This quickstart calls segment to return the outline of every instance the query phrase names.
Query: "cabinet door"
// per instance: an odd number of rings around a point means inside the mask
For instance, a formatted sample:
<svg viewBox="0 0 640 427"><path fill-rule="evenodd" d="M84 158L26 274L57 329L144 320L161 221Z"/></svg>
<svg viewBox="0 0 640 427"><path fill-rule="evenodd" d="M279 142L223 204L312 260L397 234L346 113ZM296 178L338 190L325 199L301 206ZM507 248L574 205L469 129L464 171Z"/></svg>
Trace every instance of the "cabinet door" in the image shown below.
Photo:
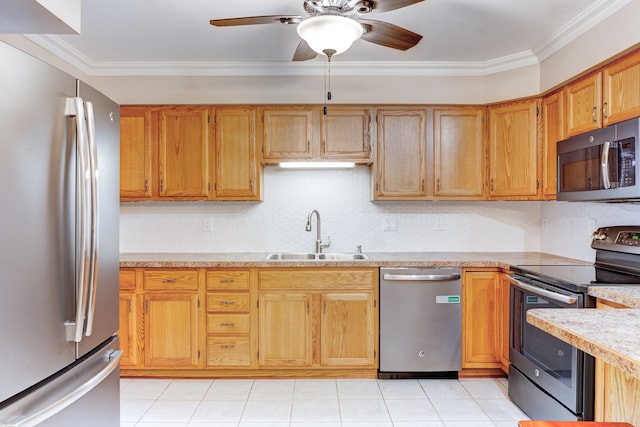
<svg viewBox="0 0 640 427"><path fill-rule="evenodd" d="M208 196L209 157L209 107L173 107L159 110L159 146L160 186L159 193L161 197L175 198L204 199Z"/></svg>
<svg viewBox="0 0 640 427"><path fill-rule="evenodd" d="M322 123L321 150L321 157L326 159L351 160L358 162L371 162L371 108L349 107L336 107L332 106L327 109L327 114L321 116Z"/></svg>
<svg viewBox="0 0 640 427"><path fill-rule="evenodd" d="M137 311L136 296L134 292L121 292L119 296L119 329L118 334L120 338L120 348L124 352L120 363L123 366L132 367L138 364L137 325Z"/></svg>
<svg viewBox="0 0 640 427"><path fill-rule="evenodd" d="M263 154L264 160L276 161L298 159L313 159L312 145L313 141L314 110L310 107L303 106L297 107L293 106L279 107L264 107L262 111L263 117Z"/></svg>
<svg viewBox="0 0 640 427"><path fill-rule="evenodd" d="M393 199L426 199L426 111L422 109L399 108L391 109L384 108L377 111L377 133L378 137L377 152L377 160L375 164L375 178L374 199L378 200Z"/></svg>
<svg viewBox="0 0 640 427"><path fill-rule="evenodd" d="M321 332L321 364L325 366L355 365L364 366L375 366L376 355L375 348L375 341L374 298L372 293L328 293L322 295Z"/></svg>
<svg viewBox="0 0 640 427"><path fill-rule="evenodd" d="M152 197L153 179L153 157L152 153L154 137L154 130L152 126L152 112L149 108L135 107L121 107L120 116L120 198L126 200L133 200L148 199Z"/></svg>
<svg viewBox="0 0 640 427"><path fill-rule="evenodd" d="M563 115L563 92L559 91L544 98L542 102L543 138L542 137L543 149L543 159L542 190L545 199L556 199L557 165L557 142L564 139L564 135L563 126L564 122Z"/></svg>
<svg viewBox="0 0 640 427"><path fill-rule="evenodd" d="M255 200L259 199L259 182L258 163L256 157L256 109L252 107L227 107L215 109L215 165L215 199Z"/></svg>
<svg viewBox="0 0 640 427"><path fill-rule="evenodd" d="M537 168L538 163L537 122L538 100L529 100L527 101L490 107L490 130L489 134L490 156L490 197L498 199L509 199L536 198L538 189Z"/></svg>
<svg viewBox="0 0 640 427"><path fill-rule="evenodd" d="M463 325L462 368L500 368L501 319L498 315L498 304L501 299L499 273L490 271L473 271L464 273L462 305Z"/></svg>
<svg viewBox="0 0 640 427"><path fill-rule="evenodd" d="M155 293L150 292L145 294L145 306L144 323L145 327L144 340L144 353L145 365L149 367L182 368L193 368L198 367L198 299L196 293L159 292Z"/></svg>
<svg viewBox="0 0 640 427"><path fill-rule="evenodd" d="M456 109L434 109L434 178L435 186L434 193L436 197L450 198L485 199L485 155L484 108L458 108Z"/></svg>
<svg viewBox="0 0 640 427"><path fill-rule="evenodd" d="M636 51L606 67L603 72L604 99L603 108L603 124L606 125L615 123L635 117L640 116L640 51Z"/></svg>
<svg viewBox="0 0 640 427"><path fill-rule="evenodd" d="M271 367L290 367L311 366L312 360L311 294L301 294L287 293L277 294L260 294L259 299L259 365Z"/></svg>
<svg viewBox="0 0 640 427"><path fill-rule="evenodd" d="M567 137L590 131L602 127L602 116L600 107L602 104L602 72L598 72L584 77L566 86L564 90L565 94L565 107L566 131Z"/></svg>

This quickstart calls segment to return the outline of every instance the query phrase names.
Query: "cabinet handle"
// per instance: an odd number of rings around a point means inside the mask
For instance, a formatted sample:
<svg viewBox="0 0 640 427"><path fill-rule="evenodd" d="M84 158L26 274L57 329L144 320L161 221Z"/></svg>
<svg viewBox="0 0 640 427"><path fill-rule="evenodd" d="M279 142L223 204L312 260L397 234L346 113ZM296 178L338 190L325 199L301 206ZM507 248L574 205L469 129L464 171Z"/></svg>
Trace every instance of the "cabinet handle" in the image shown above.
<svg viewBox="0 0 640 427"><path fill-rule="evenodd" d="M437 190L439 193L440 189L440 180L438 177L437 182Z"/></svg>
<svg viewBox="0 0 640 427"><path fill-rule="evenodd" d="M493 177L490 181L490 191L493 192L494 190L494 181Z"/></svg>
<svg viewBox="0 0 640 427"><path fill-rule="evenodd" d="M232 327L236 325L233 323L221 323L220 326L223 327Z"/></svg>
<svg viewBox="0 0 640 427"><path fill-rule="evenodd" d="M161 179L160 182L160 191L164 190L163 189L163 179Z"/></svg>
<svg viewBox="0 0 640 427"><path fill-rule="evenodd" d="M597 121L596 118L597 107L595 105L592 110L592 121L595 122Z"/></svg>
<svg viewBox="0 0 640 427"><path fill-rule="evenodd" d="M148 191L148 181L149 180L145 179L144 188L144 192L147 193Z"/></svg>
<svg viewBox="0 0 640 427"><path fill-rule="evenodd" d="M235 303L236 302L230 301L220 301L219 305L234 305Z"/></svg>
<svg viewBox="0 0 640 427"><path fill-rule="evenodd" d="M602 111L603 119L607 119L607 102L604 102L603 105Z"/></svg>
<svg viewBox="0 0 640 427"><path fill-rule="evenodd" d="M149 300L147 299L145 299L145 312L148 313L149 313Z"/></svg>
<svg viewBox="0 0 640 427"><path fill-rule="evenodd" d="M175 283L178 281L175 279L163 279L162 282L165 283Z"/></svg>
<svg viewBox="0 0 640 427"><path fill-rule="evenodd" d="M222 279L221 278L220 283L233 283L236 281L233 279Z"/></svg>
<svg viewBox="0 0 640 427"><path fill-rule="evenodd" d="M235 347L235 345L222 345L221 344L220 349L224 350L229 349L234 349Z"/></svg>

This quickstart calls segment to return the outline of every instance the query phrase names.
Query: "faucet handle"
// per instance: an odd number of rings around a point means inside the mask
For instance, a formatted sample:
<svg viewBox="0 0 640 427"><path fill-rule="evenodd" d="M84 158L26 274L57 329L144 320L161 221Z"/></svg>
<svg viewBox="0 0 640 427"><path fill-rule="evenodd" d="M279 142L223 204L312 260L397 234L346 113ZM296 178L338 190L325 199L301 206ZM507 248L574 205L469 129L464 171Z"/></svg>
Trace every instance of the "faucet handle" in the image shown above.
<svg viewBox="0 0 640 427"><path fill-rule="evenodd" d="M356 249L357 253L362 253L362 245L357 245L357 248Z"/></svg>
<svg viewBox="0 0 640 427"><path fill-rule="evenodd" d="M331 243L331 241L330 236L327 236L327 243L323 243L322 240L319 245L321 251L323 248L327 248L330 247Z"/></svg>

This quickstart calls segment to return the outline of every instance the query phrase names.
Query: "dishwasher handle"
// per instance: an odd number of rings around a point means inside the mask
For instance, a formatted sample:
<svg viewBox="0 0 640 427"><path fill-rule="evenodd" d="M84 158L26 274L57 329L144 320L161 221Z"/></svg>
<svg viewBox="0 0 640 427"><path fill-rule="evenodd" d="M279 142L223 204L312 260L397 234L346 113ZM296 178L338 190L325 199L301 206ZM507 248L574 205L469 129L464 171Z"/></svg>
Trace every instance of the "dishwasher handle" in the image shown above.
<svg viewBox="0 0 640 427"><path fill-rule="evenodd" d="M383 273L383 279L389 281L449 281L458 280L462 277L460 273L444 274L397 274Z"/></svg>

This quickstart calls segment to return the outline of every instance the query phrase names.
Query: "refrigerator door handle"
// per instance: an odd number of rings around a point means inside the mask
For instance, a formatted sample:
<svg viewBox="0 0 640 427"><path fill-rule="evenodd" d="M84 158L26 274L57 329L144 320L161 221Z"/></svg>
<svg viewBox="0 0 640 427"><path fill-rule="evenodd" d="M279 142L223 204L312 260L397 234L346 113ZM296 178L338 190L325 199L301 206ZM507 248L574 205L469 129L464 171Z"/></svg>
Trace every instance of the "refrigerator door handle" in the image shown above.
<svg viewBox="0 0 640 427"><path fill-rule="evenodd" d="M76 298L75 319L64 322L66 338L68 342L81 342L83 334L87 303L87 295L89 282L90 242L90 234L88 230L90 223L89 209L90 201L90 169L90 162L84 104L81 97L67 98L65 115L75 117L77 156L77 182L78 188L76 206L76 263L75 294Z"/></svg>
<svg viewBox="0 0 640 427"><path fill-rule="evenodd" d="M99 211L98 161L95 126L95 117L92 103L88 101L85 104L86 113L89 159L90 189L90 249L89 270L86 320L85 329L85 335L90 336L92 332L95 314L96 295L97 291L98 267L99 220L98 215Z"/></svg>
<svg viewBox="0 0 640 427"><path fill-rule="evenodd" d="M0 412L0 426L5 427L32 427L52 417L81 398L97 386L103 381L118 367L122 354L122 350L118 350L106 349L103 355L100 355L96 362L86 367L86 372L77 376L85 381L78 385L73 382L74 378L70 378L66 383L62 377L60 384L51 385L52 390L48 390L46 394L52 398L38 401L37 396L33 402L25 402L24 406L25 412L6 421ZM59 392L64 391L64 394L60 396L50 396L56 393L56 389ZM31 408L34 412L27 412L27 408ZM22 412L20 408L16 412Z"/></svg>

